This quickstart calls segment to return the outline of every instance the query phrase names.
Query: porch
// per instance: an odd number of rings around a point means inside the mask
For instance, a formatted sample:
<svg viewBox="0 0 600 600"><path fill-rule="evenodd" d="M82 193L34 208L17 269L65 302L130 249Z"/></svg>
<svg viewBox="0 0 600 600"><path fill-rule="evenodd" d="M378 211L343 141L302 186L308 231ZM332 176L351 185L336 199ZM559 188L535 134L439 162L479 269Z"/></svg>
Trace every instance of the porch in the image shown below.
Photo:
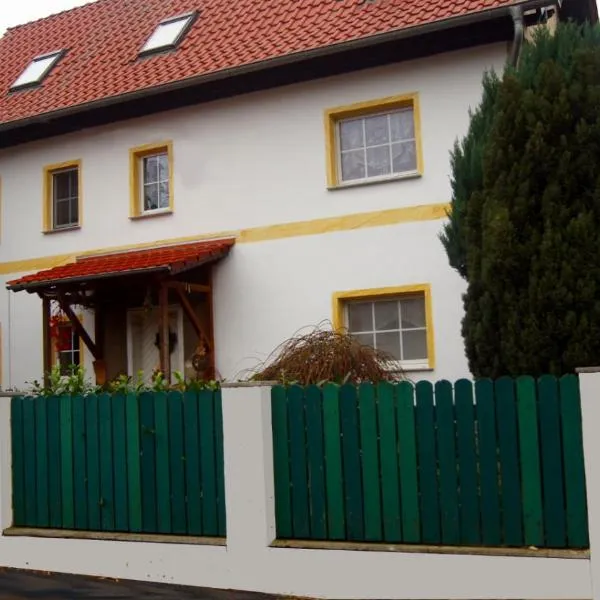
<svg viewBox="0 0 600 600"><path fill-rule="evenodd" d="M212 269L214 264L227 256L234 243L233 239L223 239L83 257L69 264L42 271L8 282L7 287L14 292L26 291L40 296L42 303L43 351L43 371L45 379L57 363L66 371L71 365L82 366L84 347L93 359L93 375L96 384L103 385L122 376L139 377L146 383L159 371L170 383L176 370L189 379L212 379L216 377L212 293Z"/></svg>

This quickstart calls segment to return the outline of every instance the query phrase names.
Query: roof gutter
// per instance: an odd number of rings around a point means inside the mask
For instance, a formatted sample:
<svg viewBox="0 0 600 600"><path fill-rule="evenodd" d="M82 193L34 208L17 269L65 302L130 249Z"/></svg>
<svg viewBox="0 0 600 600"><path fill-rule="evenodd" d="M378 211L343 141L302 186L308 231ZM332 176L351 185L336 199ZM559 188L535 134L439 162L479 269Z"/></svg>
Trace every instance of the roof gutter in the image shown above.
<svg viewBox="0 0 600 600"><path fill-rule="evenodd" d="M538 8L548 6L548 0L516 0L510 5L449 18L405 29L401 29L356 39L306 51L298 52L266 60L251 63L160 85L89 102L24 119L0 123L0 132L15 129L34 124L49 122L56 119L118 104L162 93L174 91L281 66L291 65L302 61L331 55L347 51L370 47L379 44L401 40L458 27L471 25L506 16L513 16L513 12L516 8L522 13L523 9Z"/></svg>
<svg viewBox="0 0 600 600"><path fill-rule="evenodd" d="M510 13L513 20L514 28L514 36L509 55L509 65L514 68L516 67L520 56L525 34L523 11L523 5L509 7Z"/></svg>

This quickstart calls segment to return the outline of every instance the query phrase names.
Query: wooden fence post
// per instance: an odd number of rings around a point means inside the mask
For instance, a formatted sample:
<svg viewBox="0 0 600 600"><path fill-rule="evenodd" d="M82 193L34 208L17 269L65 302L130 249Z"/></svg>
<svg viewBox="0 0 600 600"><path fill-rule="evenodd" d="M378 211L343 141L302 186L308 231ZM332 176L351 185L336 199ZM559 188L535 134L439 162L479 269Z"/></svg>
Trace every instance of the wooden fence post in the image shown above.
<svg viewBox="0 0 600 600"><path fill-rule="evenodd" d="M578 369L579 377L581 402L584 457L587 497L590 551L590 569L593 600L600 600L600 439L598 435L598 429L600 422L600 367ZM595 512L598 506L598 513Z"/></svg>

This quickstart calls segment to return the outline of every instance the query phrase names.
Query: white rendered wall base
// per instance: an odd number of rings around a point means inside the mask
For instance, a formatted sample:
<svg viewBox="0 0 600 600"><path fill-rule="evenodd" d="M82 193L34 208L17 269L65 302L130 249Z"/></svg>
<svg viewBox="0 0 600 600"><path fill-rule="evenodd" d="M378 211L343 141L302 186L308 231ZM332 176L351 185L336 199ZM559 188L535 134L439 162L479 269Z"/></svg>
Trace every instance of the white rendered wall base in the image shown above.
<svg viewBox="0 0 600 600"><path fill-rule="evenodd" d="M358 551L289 549L268 547L275 537L270 391L266 386L239 386L223 389L224 442L228 547L85 540L0 537L0 565L4 566L211 587L255 591L284 595L345 599L447 599L582 600L592 598L590 560L584 559L549 558ZM11 524L10 433L8 399L0 399L0 525L4 528ZM593 443L587 433L586 447ZM590 518L591 527L600 525ZM592 542L600 537L591 533Z"/></svg>

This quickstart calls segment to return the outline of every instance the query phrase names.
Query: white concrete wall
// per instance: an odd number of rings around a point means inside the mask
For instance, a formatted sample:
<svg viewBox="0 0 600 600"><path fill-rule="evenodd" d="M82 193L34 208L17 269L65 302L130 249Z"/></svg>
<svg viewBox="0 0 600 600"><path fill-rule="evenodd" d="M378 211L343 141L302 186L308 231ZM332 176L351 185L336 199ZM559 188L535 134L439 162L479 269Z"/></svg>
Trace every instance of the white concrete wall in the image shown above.
<svg viewBox="0 0 600 600"><path fill-rule="evenodd" d="M497 44L236 97L29 144L0 152L3 210L0 263L230 230L418 205L448 202L450 198L449 149L468 126L468 109L479 102L482 72L491 66L501 70L506 54L506 44ZM298 328L331 318L330 293L338 290L428 282L432 284L439 370L430 376L456 378L467 373L459 332L461 282L448 266L437 236L441 224L437 221L237 246L225 265L217 268L217 365L222 375L229 378L263 357ZM323 113L326 108L416 91L420 94L424 171L422 178L330 191L326 189L325 149ZM129 148L163 140L173 140L175 214L134 221L129 219ZM7 295L0 293L0 323L12 333L4 336L4 385L19 385L41 374L41 349L40 314L35 299L22 292L11 298L10 318ZM73 159L82 160L83 224L81 230L42 234L42 169L45 165ZM11 272L0 280L1 285L19 275Z"/></svg>
<svg viewBox="0 0 600 600"><path fill-rule="evenodd" d="M270 391L268 387L243 387L223 390L224 446L226 481L227 547L20 537L0 537L0 565L13 567L254 591L285 595L346 599L447 599L582 600L592 597L589 559L439 554L394 552L270 548L275 533ZM11 524L11 497L9 403L5 399L0 402L0 525L3 529ZM586 451L593 450L596 458L599 454L596 440L586 436ZM591 463L586 453L586 467L597 469L600 465ZM598 525L590 518L591 526Z"/></svg>

